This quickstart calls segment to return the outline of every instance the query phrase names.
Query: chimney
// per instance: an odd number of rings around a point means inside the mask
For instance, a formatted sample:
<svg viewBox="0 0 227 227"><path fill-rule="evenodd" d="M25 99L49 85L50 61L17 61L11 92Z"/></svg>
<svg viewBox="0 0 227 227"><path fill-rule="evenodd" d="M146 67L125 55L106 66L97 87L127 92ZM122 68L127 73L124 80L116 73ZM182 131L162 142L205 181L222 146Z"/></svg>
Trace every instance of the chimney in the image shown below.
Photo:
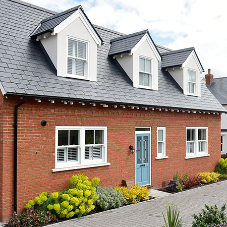
<svg viewBox="0 0 227 227"><path fill-rule="evenodd" d="M209 86L212 82L213 78L213 74L211 74L211 69L208 69L208 74L205 75L206 83L207 86L209 83Z"/></svg>

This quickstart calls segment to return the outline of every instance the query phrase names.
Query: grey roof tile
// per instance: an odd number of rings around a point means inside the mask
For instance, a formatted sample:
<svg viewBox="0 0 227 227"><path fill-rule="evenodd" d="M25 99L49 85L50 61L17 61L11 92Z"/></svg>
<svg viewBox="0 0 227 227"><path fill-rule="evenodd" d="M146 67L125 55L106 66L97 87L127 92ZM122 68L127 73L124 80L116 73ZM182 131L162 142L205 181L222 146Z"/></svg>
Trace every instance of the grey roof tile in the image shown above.
<svg viewBox="0 0 227 227"><path fill-rule="evenodd" d="M207 85L207 87L209 90L216 98L222 105L227 105L227 77L223 77L221 78L214 78L211 84L209 85Z"/></svg>
<svg viewBox="0 0 227 227"><path fill-rule="evenodd" d="M46 60L45 56L39 46L38 43L27 38L36 27L38 22L47 18L51 21L50 17L56 14L49 11L44 11L21 3L8 0L1 0L0 16L4 14L3 22L4 24L1 29L0 40L4 44L4 48L0 48L0 53L6 59L10 60L11 65L7 60L4 62L0 62L0 80L7 94L12 93L44 98L61 98L71 100L85 100L91 102L111 102L119 104L141 105L167 107L174 108L188 108L201 110L218 111L223 111L223 108L205 86L202 86L202 92L201 97L194 97L184 95L181 89L168 72L161 70L161 63L159 67L159 91L134 88L130 79L119 67L113 59L107 56L110 45L110 41L117 43L121 40L119 47L125 51L135 44L137 40L134 36L129 35L128 37L123 34L99 26L95 26L96 31L104 41L104 44L98 48L98 55L97 82L85 81L77 79L57 77L52 71ZM174 53L177 55L173 60L174 52L163 47L157 46L160 53L162 53L163 63L172 65L184 61L178 56L180 54L182 58L186 57L190 53ZM6 5L10 10L4 11ZM17 66L18 70L13 68L12 65ZM121 42L128 44L123 47ZM113 38L120 38L120 39L113 41ZM121 39L123 35L127 38ZM164 54L172 52L171 54Z"/></svg>

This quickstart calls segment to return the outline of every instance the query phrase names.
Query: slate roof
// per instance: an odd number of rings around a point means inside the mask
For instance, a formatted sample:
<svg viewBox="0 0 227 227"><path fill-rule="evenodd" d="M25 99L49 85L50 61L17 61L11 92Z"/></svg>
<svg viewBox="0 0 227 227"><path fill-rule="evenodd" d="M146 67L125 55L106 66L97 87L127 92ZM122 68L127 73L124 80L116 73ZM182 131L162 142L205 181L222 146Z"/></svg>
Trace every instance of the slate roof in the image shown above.
<svg viewBox="0 0 227 227"><path fill-rule="evenodd" d="M160 54L167 52L173 51L174 50L161 46L156 44L157 49L158 49Z"/></svg>
<svg viewBox="0 0 227 227"><path fill-rule="evenodd" d="M0 10L1 29L0 36L0 87L3 94L8 96L13 95L38 98L67 100L76 101L134 105L176 108L187 109L224 112L225 110L209 91L206 86L202 86L201 97L187 96L183 94L182 90L169 73L161 69L161 63L159 66L159 90L155 91L153 90L134 88L130 79L118 66L113 58L108 57L108 51L110 47L110 40L120 37L120 33L99 26L95 26L97 32L102 38L104 42L102 46L98 48L97 77L97 82L69 78L57 77L47 60L37 41L31 40L30 35L33 30L37 27L38 23L44 19L54 15L55 14L50 12L20 1L4 0L0 0L1 7Z"/></svg>
<svg viewBox="0 0 227 227"><path fill-rule="evenodd" d="M220 78L214 78L211 84L209 85L207 85L207 87L210 91L222 105L227 105L227 77L224 77Z"/></svg>
<svg viewBox="0 0 227 227"><path fill-rule="evenodd" d="M147 30L145 30L143 31L131 34L118 37L110 40L110 42L111 46L109 51L109 55L122 54L120 53L130 52L132 48L136 45L147 32Z"/></svg>
<svg viewBox="0 0 227 227"><path fill-rule="evenodd" d="M53 33L54 28L62 22L79 9L81 9L81 10L98 36L100 38L101 42L103 42L102 38L100 36L96 31L93 25L88 18L84 12L81 5L79 5L77 6L72 8L68 10L64 11L60 13L55 13L55 15L49 17L42 20L35 30L32 32L31 37L34 38L35 38L40 35L49 32Z"/></svg>
<svg viewBox="0 0 227 227"><path fill-rule="evenodd" d="M162 58L162 68L175 67L179 67L183 64L194 49L192 46L191 48L189 48L177 50L166 52L165 52L161 54Z"/></svg>

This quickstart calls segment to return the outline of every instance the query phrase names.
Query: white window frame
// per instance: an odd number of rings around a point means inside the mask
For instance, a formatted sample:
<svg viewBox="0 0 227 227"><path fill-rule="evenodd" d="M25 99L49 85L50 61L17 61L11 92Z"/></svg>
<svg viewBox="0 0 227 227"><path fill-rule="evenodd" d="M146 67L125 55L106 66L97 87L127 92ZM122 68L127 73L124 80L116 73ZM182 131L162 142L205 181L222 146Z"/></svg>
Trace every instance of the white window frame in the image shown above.
<svg viewBox="0 0 227 227"><path fill-rule="evenodd" d="M208 156L209 156L208 151L208 127L186 127L186 155L186 159L193 158ZM194 153L189 153L187 150L188 150L188 146L187 144L194 142L192 141L187 141L187 130L190 129L195 130L195 134L194 147ZM199 140L198 137L198 133L199 129L205 129L206 131L206 140ZM205 150L204 152L200 152L199 149L200 146L199 145L200 142L204 142L206 143L205 146Z"/></svg>
<svg viewBox="0 0 227 227"><path fill-rule="evenodd" d="M225 146L224 141L226 134L221 134L221 154L225 154Z"/></svg>
<svg viewBox="0 0 227 227"><path fill-rule="evenodd" d="M139 88L152 89L153 87L154 80L153 77L153 59L145 56L139 55L139 60L138 75L138 86ZM140 57L141 59L150 60L151 64L151 73L146 72L142 71L140 71ZM151 86L146 86L140 85L139 78L140 80L140 73L148 74L149 76L149 84L151 84ZM146 69L146 66L145 67Z"/></svg>
<svg viewBox="0 0 227 227"><path fill-rule="evenodd" d="M55 145L55 169L51 170L54 172L66 170L78 169L85 168L101 166L110 165L110 163L107 163L107 127L103 126L104 127L88 126L56 126ZM77 130L80 132L79 141L79 145L77 145L78 149L78 161L58 162L57 159L57 151L59 147L58 144L58 131L60 130ZM101 159L97 159L91 160L85 159L85 130L103 130L104 144L101 144L102 148L102 157ZM70 145L66 147L74 147L74 145Z"/></svg>
<svg viewBox="0 0 227 227"><path fill-rule="evenodd" d="M89 57L89 41L74 37L70 36L67 36L66 41L66 73L67 77L75 78L84 80L88 80L90 79L89 74L89 59L88 61ZM86 60L82 59L78 57L73 57L68 55L68 43L69 39L74 41L81 42L86 44ZM84 72L84 76L76 75L72 74L68 74L68 59L69 57L75 59L77 59L85 61Z"/></svg>
<svg viewBox="0 0 227 227"><path fill-rule="evenodd" d="M197 88L198 84L197 79L198 75L197 77L197 70L192 69L188 68L187 71L187 94L190 95L196 96L197 94ZM191 71L195 72L195 78L196 76L195 81L196 82L189 81L189 71ZM195 88L194 89L194 93L190 93L189 90L189 83L194 84Z"/></svg>
<svg viewBox="0 0 227 227"><path fill-rule="evenodd" d="M168 156L166 156L166 127L157 127L157 155L156 159L159 159L168 158ZM163 151L162 153L158 153L158 144L161 143L163 144L162 148L163 146ZM159 131L163 131L163 140L161 141L159 141L158 134Z"/></svg>

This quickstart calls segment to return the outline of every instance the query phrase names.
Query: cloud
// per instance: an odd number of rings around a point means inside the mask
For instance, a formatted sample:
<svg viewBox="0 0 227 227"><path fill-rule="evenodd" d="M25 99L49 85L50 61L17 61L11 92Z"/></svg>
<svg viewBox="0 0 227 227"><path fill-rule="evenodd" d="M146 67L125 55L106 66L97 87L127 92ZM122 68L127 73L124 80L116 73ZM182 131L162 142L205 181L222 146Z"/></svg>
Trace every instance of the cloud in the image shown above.
<svg viewBox="0 0 227 227"><path fill-rule="evenodd" d="M27 2L60 12L75 6L81 4L92 23L113 29L120 32L127 34L147 29L155 35L155 43L162 45L164 39L168 40L167 47L174 49L186 48L194 46L203 66L206 71L210 67L215 77L227 76L224 65L227 59L227 33L225 30L227 22L226 10L226 0L220 0L216 1L210 0L159 0L102 0L84 0L80 1L66 0L26 0Z"/></svg>

